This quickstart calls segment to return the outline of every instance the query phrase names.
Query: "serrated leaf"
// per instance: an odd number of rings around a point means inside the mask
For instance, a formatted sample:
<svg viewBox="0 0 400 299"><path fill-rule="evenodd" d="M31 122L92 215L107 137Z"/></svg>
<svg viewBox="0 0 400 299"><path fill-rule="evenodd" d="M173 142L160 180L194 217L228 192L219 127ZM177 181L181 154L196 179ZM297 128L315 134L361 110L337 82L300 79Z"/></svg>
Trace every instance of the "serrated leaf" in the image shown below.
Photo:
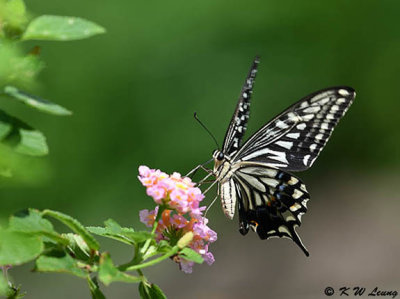
<svg viewBox="0 0 400 299"><path fill-rule="evenodd" d="M82 39L106 32L104 28L90 21L81 18L75 17L45 15L44 15L31 21L26 30L22 38L24 40L47 40L62 41Z"/></svg>
<svg viewBox="0 0 400 299"><path fill-rule="evenodd" d="M135 283L140 282L141 278L122 272L116 267L114 265L110 257L106 252L105 254L103 254L100 260L99 273L99 280L108 286L110 283L118 281L120 282Z"/></svg>
<svg viewBox="0 0 400 299"><path fill-rule="evenodd" d="M37 210L33 209L29 209L17 213L10 217L9 226L9 230L35 234L43 235L57 242L67 245L69 241L65 239L55 231L51 222L46 219L42 218L42 214Z"/></svg>
<svg viewBox="0 0 400 299"><path fill-rule="evenodd" d="M19 265L34 259L43 251L43 243L40 237L26 233L13 231L4 230L0 229L0 265Z"/></svg>
<svg viewBox="0 0 400 299"><path fill-rule="evenodd" d="M74 275L80 277L84 278L87 276L87 272L79 267L77 261L73 259L70 255L67 254L63 257L59 257L40 256L36 261L36 265L35 270L42 272L51 272L66 273Z"/></svg>
<svg viewBox="0 0 400 299"><path fill-rule="evenodd" d="M20 120L8 114L2 110L0 110L0 127L3 127L3 135L1 141L7 144L13 148L16 152L27 155L34 156L42 156L48 154L48 147L44 135L39 131L34 129L27 124ZM8 127L11 126L11 129Z"/></svg>
<svg viewBox="0 0 400 299"><path fill-rule="evenodd" d="M89 275L87 279L89 287L92 297L92 299L106 299L104 295L99 288L99 286L95 277L94 278L90 278Z"/></svg>
<svg viewBox="0 0 400 299"><path fill-rule="evenodd" d="M204 260L200 254L195 251L191 249L186 247L181 250L179 254L185 259L189 261L192 261L199 264L203 263Z"/></svg>
<svg viewBox="0 0 400 299"><path fill-rule="evenodd" d="M49 216L53 218L58 220L67 226L74 232L82 237L85 242L86 242L90 249L94 250L98 250L100 246L98 242L80 222L72 217L63 213L51 210L45 210L41 213L44 215Z"/></svg>
<svg viewBox="0 0 400 299"><path fill-rule="evenodd" d="M23 103L40 111L51 114L63 116L72 114L72 112L61 106L50 101L46 100L34 95L24 92L13 86L7 86L4 88L4 92L13 98Z"/></svg>

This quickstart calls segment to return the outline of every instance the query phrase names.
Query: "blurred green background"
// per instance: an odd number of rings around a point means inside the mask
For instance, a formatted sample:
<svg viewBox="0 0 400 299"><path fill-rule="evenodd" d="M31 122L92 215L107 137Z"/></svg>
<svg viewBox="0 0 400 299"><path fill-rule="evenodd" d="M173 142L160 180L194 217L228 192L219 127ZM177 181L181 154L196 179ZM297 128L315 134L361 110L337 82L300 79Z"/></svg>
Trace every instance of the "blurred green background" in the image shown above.
<svg viewBox="0 0 400 299"><path fill-rule="evenodd" d="M31 0L26 3L34 15L47 14L80 16L98 23L108 29L106 34L86 40L65 43L45 42L28 42L26 51L38 44L42 49L41 55L47 66L39 78L42 85L35 92L74 111L73 117L59 118L32 112L29 108L4 101L0 102L11 114L17 115L45 133L50 147L50 154L38 175L48 178L28 184L2 183L0 216L3 222L9 214L26 207L57 209L78 218L86 225L100 224L109 217L123 224L138 226L138 209L152 208L152 203L137 180L137 167L143 164L169 172L176 171L185 173L196 165L209 159L215 146L208 134L192 119L195 110L221 143L252 59L258 53L262 58L255 87L248 136L263 124L298 99L318 89L338 85L349 85L357 90L357 98L312 169L300 175L308 185L312 200L299 232L312 255L308 259L288 240L259 241L255 235L243 237L237 232L237 219L229 223L216 203L210 214L210 226L219 233L219 241L210 248L217 260L212 267L198 266L190 276L181 274L171 262L151 271L150 279L160 285L171 298L322 298L324 287L363 286L400 290L397 253L400 249L400 221L396 212L400 207L400 197L396 185L399 181L400 156L399 110L400 40L399 1L393 1L209 1L67 1ZM65 298L89 297L84 281L61 275L33 274L24 267L10 272L28 293L28 298L53 298L54 291L62 289ZM134 285L115 284L104 291L112 298L135 298L137 291ZM105 243L117 261L125 261L131 254L123 247L115 247L114 243Z"/></svg>

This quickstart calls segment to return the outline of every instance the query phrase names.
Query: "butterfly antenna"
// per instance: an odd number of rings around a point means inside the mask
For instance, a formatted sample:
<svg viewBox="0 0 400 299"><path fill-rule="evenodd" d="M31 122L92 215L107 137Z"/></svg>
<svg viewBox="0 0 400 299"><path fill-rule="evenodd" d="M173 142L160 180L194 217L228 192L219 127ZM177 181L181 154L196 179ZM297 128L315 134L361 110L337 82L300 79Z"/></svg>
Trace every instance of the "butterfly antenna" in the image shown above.
<svg viewBox="0 0 400 299"><path fill-rule="evenodd" d="M213 139L215 143L216 144L218 149L220 149L220 147L216 139L209 129L204 125L198 117L197 114L197 112L194 112L194 117L199 123L208 133Z"/></svg>

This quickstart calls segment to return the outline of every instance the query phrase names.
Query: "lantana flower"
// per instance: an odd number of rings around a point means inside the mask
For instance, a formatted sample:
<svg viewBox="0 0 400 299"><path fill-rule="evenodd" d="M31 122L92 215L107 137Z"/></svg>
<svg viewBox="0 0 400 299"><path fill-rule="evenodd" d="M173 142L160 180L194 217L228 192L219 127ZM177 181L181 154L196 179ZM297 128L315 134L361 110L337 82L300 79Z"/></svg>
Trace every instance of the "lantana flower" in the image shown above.
<svg viewBox="0 0 400 299"><path fill-rule="evenodd" d="M193 235L193 239L189 242L188 247L199 253L207 264L211 265L215 260L213 254L208 251L209 244L217 241L217 233L208 227L208 219L203 216L204 207L200 207L200 203L204 198L204 196L199 188L195 187L195 183L189 178L183 177L178 173L174 172L171 176L159 170L151 169L146 166L139 166L139 181L147 188L146 193L152 197L158 206L153 210L144 210L140 211L140 221L149 227L153 227L159 209L159 205L163 205L164 208L156 229L156 237L157 241L166 240L174 244L185 234L191 232ZM194 262L181 258L173 260L178 262L182 271L186 273L191 273Z"/></svg>

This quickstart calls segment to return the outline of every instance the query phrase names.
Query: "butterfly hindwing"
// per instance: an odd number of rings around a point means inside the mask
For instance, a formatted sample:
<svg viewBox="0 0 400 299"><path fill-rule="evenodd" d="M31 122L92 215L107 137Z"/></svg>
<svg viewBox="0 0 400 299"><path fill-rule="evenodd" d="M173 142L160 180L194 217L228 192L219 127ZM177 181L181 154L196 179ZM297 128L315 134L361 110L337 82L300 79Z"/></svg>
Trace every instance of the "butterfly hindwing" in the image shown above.
<svg viewBox="0 0 400 299"><path fill-rule="evenodd" d="M303 183L298 178L280 170L268 167L259 163L243 163L240 168L236 170L232 180L235 185L235 199L238 203L240 232L245 235L250 228L256 231L261 239L267 239L273 237L287 237L291 239L308 255L308 252L302 243L294 227L301 225L301 217L307 210L306 204L309 199L309 195Z"/></svg>
<svg viewBox="0 0 400 299"><path fill-rule="evenodd" d="M233 160L240 161L256 161L265 163L273 167L290 171L300 171L308 169L313 163L327 142L335 127L339 120L345 113L351 104L355 96L354 90L349 87L335 87L319 91L304 98L290 107L273 120L264 126L258 131L244 144Z"/></svg>
<svg viewBox="0 0 400 299"><path fill-rule="evenodd" d="M223 148L223 152L227 154L231 155L235 154L241 145L241 141L246 130L249 117L250 107L250 98L251 100L253 86L255 79L259 62L259 58L257 56L254 60L244 84L241 91L239 99L227 131L224 139Z"/></svg>

